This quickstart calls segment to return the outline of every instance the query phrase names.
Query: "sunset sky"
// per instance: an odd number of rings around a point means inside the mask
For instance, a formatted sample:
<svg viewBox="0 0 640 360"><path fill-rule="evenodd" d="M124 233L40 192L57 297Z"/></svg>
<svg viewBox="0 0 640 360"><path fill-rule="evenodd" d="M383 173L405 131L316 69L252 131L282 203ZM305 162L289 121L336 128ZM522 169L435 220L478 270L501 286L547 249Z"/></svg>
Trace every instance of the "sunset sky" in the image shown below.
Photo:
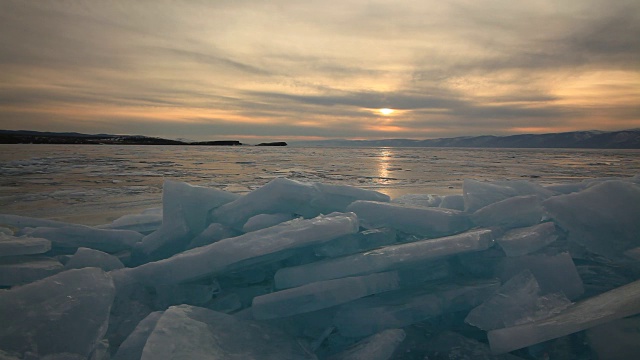
<svg viewBox="0 0 640 360"><path fill-rule="evenodd" d="M558 132L589 129L610 130L640 128L640 0L445 1L441 0L375 1L355 0L330 1L110 0L75 1L0 0L0 129L130 134L192 139L284 140L334 138L409 138L420 139L466 135Z"/></svg>

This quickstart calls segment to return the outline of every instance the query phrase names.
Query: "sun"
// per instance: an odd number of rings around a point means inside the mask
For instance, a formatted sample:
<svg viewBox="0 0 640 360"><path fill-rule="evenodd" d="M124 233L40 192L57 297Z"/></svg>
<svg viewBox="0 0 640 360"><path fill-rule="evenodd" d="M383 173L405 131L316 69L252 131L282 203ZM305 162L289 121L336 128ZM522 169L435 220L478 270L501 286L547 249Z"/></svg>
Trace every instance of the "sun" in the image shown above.
<svg viewBox="0 0 640 360"><path fill-rule="evenodd" d="M378 109L378 112L383 115L386 116L393 114L395 111L394 109L386 108L380 108L382 109Z"/></svg>

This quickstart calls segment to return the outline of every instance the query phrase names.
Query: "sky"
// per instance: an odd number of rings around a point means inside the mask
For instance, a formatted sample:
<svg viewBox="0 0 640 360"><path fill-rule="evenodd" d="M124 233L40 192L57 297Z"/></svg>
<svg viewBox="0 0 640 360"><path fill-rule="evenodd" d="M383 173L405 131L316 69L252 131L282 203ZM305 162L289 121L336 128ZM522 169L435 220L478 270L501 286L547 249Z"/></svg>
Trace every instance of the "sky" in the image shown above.
<svg viewBox="0 0 640 360"><path fill-rule="evenodd" d="M421 139L458 136L561 132L579 130L615 130L640 128L640 0L485 0L327 1L115 0L0 0L0 129L147 135L195 140L287 140L412 138Z"/></svg>

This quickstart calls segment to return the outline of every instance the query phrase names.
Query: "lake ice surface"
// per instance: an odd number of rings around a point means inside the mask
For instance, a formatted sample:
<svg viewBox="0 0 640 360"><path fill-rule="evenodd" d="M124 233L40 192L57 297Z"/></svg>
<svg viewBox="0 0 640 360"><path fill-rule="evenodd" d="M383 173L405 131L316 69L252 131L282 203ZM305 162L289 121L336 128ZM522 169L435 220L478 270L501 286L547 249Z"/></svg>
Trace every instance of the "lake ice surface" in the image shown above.
<svg viewBox="0 0 640 360"><path fill-rule="evenodd" d="M371 148L265 147L142 146L25 145L0 145L0 208L2 213L54 219L91 225L107 223L121 216L160 206L163 180L168 179L244 194L265 184L277 176L300 181L355 186L384 193L394 198L410 193L460 194L464 179L487 180L493 181L526 179L544 185L556 184L598 177L621 177L640 174L640 150L532 149Z"/></svg>

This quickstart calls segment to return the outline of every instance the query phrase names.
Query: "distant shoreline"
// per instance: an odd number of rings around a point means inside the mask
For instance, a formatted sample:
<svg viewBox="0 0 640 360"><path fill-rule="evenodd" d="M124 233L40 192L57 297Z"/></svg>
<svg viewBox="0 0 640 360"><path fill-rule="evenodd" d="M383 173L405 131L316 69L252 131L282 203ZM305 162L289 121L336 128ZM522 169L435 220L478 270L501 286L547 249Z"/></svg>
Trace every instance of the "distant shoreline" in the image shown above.
<svg viewBox="0 0 640 360"><path fill-rule="evenodd" d="M219 140L190 142L138 135L118 135L102 134L94 135L75 133L50 133L30 131L22 131L0 130L0 144L55 144L78 145L171 145L194 146L253 146L248 144L244 144L236 140ZM271 143L261 143L254 146L287 146L287 142L273 142Z"/></svg>
<svg viewBox="0 0 640 360"><path fill-rule="evenodd" d="M560 133L538 134L524 134L504 136L483 135L420 140L408 139L358 140L341 140L297 141L290 144L281 141L277 142L265 142L254 145L242 143L236 140L192 141L173 140L139 135L120 135L100 134L92 135L76 133L60 133L19 130L0 130L0 144L70 144L93 145L171 145L194 146L262 146L333 147L409 147L442 148L532 148L587 149L640 149L640 129L617 131L580 131Z"/></svg>

